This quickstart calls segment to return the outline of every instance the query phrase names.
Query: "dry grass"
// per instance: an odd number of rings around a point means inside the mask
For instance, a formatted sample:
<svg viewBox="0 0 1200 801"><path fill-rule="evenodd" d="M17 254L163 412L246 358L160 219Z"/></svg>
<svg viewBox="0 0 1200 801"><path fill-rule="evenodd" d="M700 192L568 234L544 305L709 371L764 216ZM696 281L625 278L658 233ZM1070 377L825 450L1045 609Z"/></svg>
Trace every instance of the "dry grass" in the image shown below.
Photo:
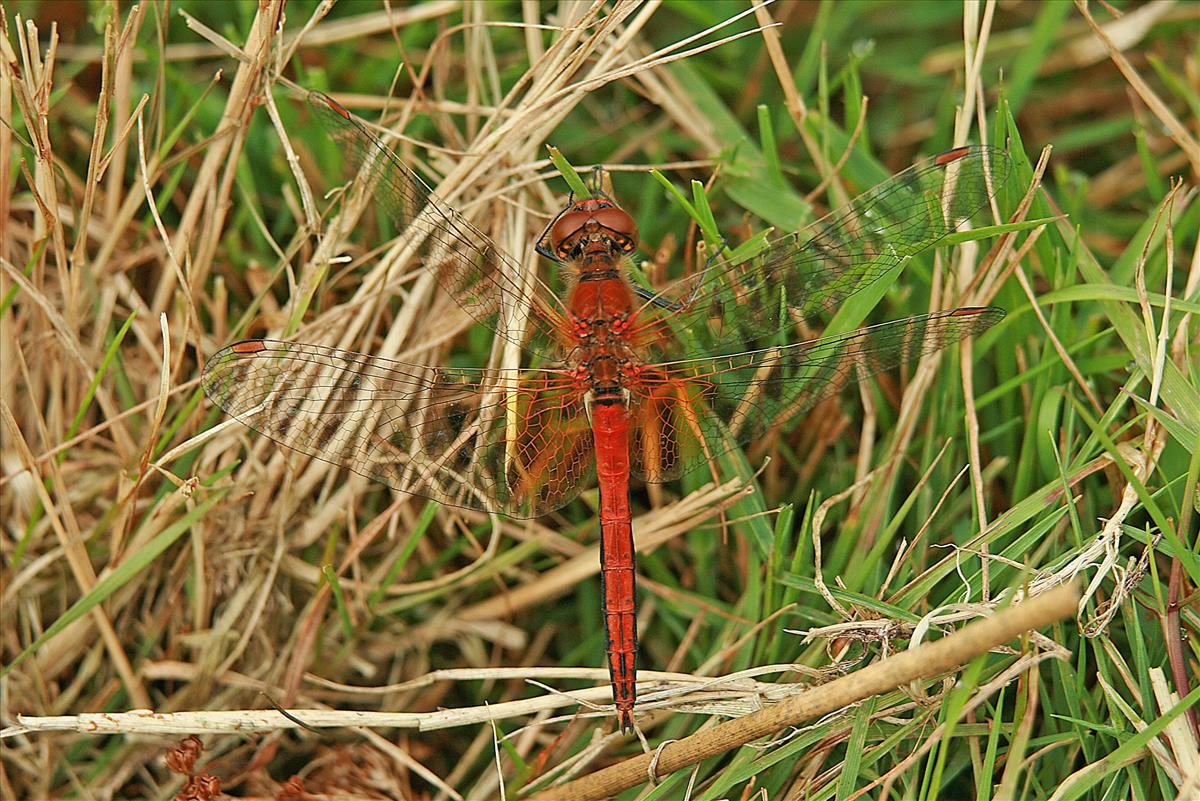
<svg viewBox="0 0 1200 801"><path fill-rule="evenodd" d="M777 700L1081 574L1087 586L1078 621L975 661L952 682L919 682L667 778L653 797L884 798L1183 798L1200 787L1196 757L1198 529L1200 221L1192 185L1199 173L1196 7L1151 2L1114 19L1105 8L927 4L899 6L709 3L505 4L317 5L272 3L112 6L62 2L5 6L1 87L0 389L4 743L0 797L170 797L206 774L240 797L485 798L545 787L643 749L613 733L598 607L595 492L558 513L527 522L441 508L280 448L211 409L197 383L203 359L231 340L264 333L429 364L517 366L521 351L477 326L409 257L409 245L356 186L345 190L333 147L309 118L297 88L321 88L400 136L398 146L444 197L536 275L533 240L562 202L562 186L542 146L552 142L576 164L605 163L640 227L652 281L675 275L698 257L696 223L645 171L706 182L723 233L735 242L769 224L795 228L924 153L1007 134L1020 179L997 199L997 221L1054 220L966 241L911 266L886 296L847 304L832 325L963 305L997 303L1010 318L976 342L883 377L771 437L712 473L636 492L644 727L650 749ZM308 732L270 707L309 710L303 723L341 727Z"/></svg>

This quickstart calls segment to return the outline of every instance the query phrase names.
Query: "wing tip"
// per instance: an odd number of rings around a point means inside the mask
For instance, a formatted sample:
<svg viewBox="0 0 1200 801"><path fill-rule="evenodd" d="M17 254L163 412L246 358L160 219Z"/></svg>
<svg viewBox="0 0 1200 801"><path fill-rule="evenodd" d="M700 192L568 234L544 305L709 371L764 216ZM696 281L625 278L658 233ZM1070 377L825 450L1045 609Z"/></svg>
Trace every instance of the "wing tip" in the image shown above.
<svg viewBox="0 0 1200 801"><path fill-rule="evenodd" d="M946 165L962 159L971 153L972 148L968 146L962 146L939 154L934 157L934 164L940 166Z"/></svg>
<svg viewBox="0 0 1200 801"><path fill-rule="evenodd" d="M327 108L346 120L352 120L352 114L348 109L328 95L322 92L313 90L309 92L308 97L310 103L314 105L326 107Z"/></svg>
<svg viewBox="0 0 1200 801"><path fill-rule="evenodd" d="M950 166L967 159L972 158L986 163L986 167L997 190L1002 185L1006 183L1012 166L1012 158L1007 150L993 145L976 144L957 147L938 154L932 157L932 165L939 168Z"/></svg>
<svg viewBox="0 0 1200 801"><path fill-rule="evenodd" d="M247 339L229 345L225 350L235 354L244 355L261 353L267 349L267 345L266 340L260 339Z"/></svg>
<svg viewBox="0 0 1200 801"><path fill-rule="evenodd" d="M1007 313L1004 309L993 306L984 306L980 307L961 307L953 310L946 316L963 320L968 327L970 335L978 334L989 329L997 324L1006 317Z"/></svg>
<svg viewBox="0 0 1200 801"><path fill-rule="evenodd" d="M272 341L258 338L238 341L219 349L208 358L202 370L201 385L206 395L220 406L226 408L221 401L218 385L222 381L227 381L226 374L232 363L246 357L252 358L262 355L270 349Z"/></svg>
<svg viewBox="0 0 1200 801"><path fill-rule="evenodd" d="M966 317L986 315L993 315L997 314L1002 315L1006 313L1002 308L991 306L984 306L980 307L962 307L954 309L950 312L950 316L959 317Z"/></svg>

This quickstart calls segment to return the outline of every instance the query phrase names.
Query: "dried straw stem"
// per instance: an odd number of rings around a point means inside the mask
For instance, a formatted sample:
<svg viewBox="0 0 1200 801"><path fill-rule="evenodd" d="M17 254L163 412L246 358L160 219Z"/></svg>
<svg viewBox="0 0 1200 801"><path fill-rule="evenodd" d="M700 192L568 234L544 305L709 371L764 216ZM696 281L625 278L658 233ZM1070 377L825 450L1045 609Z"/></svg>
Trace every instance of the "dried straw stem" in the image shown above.
<svg viewBox="0 0 1200 801"><path fill-rule="evenodd" d="M765 710L721 724L664 746L653 754L645 754L603 769L578 780L530 797L528 801L585 801L605 798L653 778L649 772L653 766L656 777L693 765L803 721L813 719L916 680L953 670L971 659L1031 631L1073 615L1079 596L1078 585L1063 585L1019 605L1003 609L991 617L973 623L942 640L920 646L783 701Z"/></svg>

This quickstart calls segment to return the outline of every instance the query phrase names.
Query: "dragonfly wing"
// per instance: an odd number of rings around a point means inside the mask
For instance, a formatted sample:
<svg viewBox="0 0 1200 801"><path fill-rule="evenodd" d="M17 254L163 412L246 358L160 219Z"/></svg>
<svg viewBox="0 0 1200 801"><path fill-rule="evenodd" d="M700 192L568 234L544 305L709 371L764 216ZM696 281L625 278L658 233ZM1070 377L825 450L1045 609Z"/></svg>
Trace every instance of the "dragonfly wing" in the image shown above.
<svg viewBox="0 0 1200 801"><path fill-rule="evenodd" d="M205 366L202 381L206 395L234 418L289 448L369 477L394 488L453 506L503 513L512 517L533 517L566 504L594 479L594 460L582 393L568 376L555 370L475 370L432 367L395 361L316 345L258 339L235 343L215 353Z"/></svg>
<svg viewBox="0 0 1200 801"><path fill-rule="evenodd" d="M853 199L847 206L799 232L778 238L752 259L732 264L717 264L666 289L657 303L646 307L655 321L649 325L659 336L677 338L684 352L719 353L744 349L746 342L765 337L820 313L832 311L850 295L877 281L906 259L940 242L961 224L984 210L1011 173L1011 158L1003 151L983 145L955 149L913 166Z"/></svg>
<svg viewBox="0 0 1200 801"><path fill-rule="evenodd" d="M635 475L652 482L670 480L740 443L754 440L837 392L853 378L879 373L988 329L1005 316L1003 311L992 306L945 311L858 329L847 334L715 358L695 359L646 366L631 391L639 412L632 417L639 422L632 434L632 464Z"/></svg>
<svg viewBox="0 0 1200 801"><path fill-rule="evenodd" d="M537 353L550 350L558 332L566 329L560 301L532 275L527 286L522 280L523 271L520 265L458 212L435 197L432 189L363 122L326 94L311 92L307 98L314 114L335 142L340 145L350 165L373 181L374 197L400 230L419 241L417 253L442 286L468 314L503 338ZM501 316L528 298L532 298L527 332L514 331Z"/></svg>

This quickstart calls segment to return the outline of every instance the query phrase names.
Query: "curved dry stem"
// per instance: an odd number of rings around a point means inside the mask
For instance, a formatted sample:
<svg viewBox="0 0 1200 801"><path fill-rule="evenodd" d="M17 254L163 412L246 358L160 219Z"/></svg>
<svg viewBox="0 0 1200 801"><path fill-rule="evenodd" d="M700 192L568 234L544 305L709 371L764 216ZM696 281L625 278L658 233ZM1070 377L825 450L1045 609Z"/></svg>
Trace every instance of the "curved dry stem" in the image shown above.
<svg viewBox="0 0 1200 801"><path fill-rule="evenodd" d="M975 657L1031 631L1071 616L1080 595L1077 585L1062 585L1022 604L999 611L994 616L971 624L945 639L913 649L786 700L760 712L721 724L665 746L657 757L658 776L693 765L784 729L913 681L955 669ZM585 801L605 798L646 781L647 769L657 754L643 754L559 787L531 796L529 801Z"/></svg>

